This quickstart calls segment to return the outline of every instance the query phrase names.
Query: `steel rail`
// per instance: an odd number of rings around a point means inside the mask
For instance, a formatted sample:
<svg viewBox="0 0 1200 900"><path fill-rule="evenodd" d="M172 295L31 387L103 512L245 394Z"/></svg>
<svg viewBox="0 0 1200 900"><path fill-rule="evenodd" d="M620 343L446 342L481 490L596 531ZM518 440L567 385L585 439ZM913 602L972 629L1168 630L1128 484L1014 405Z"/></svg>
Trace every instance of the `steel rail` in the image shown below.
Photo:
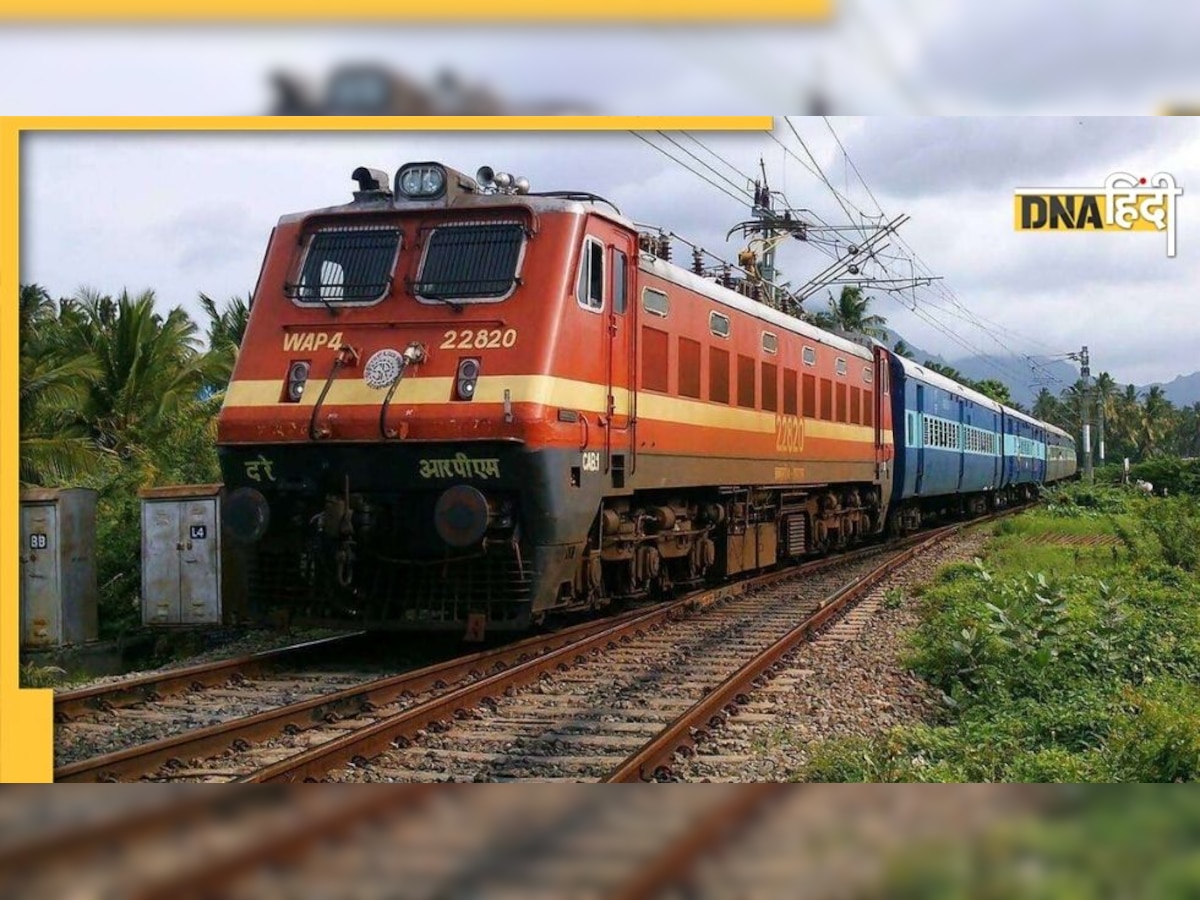
<svg viewBox="0 0 1200 900"><path fill-rule="evenodd" d="M333 721L347 713L356 715L400 699L407 693L443 688L446 684L469 676L476 671L505 667L573 641L612 624L614 619L598 622L585 622L549 635L538 635L498 649L479 652L397 675L366 681L361 684L262 712L64 765L55 770L55 781L74 782L112 782L124 777L147 775L164 765L187 759L218 754L230 748L239 749L253 741L276 736L291 729L301 730Z"/></svg>
<svg viewBox="0 0 1200 900"><path fill-rule="evenodd" d="M669 890L686 882L699 861L734 839L751 818L763 810L767 803L778 797L782 786L770 783L755 783L738 787L730 797L709 809L682 835L678 836L635 872L610 895L611 900L648 900L655 897L670 896ZM687 896L691 893L683 890L680 895Z"/></svg>
<svg viewBox="0 0 1200 900"><path fill-rule="evenodd" d="M818 609L773 643L757 654L659 732L618 766L604 779L604 783L633 783L656 780L670 775L670 765L677 751L693 749L706 734L706 728L719 727L725 715L736 715L736 707L749 701L748 692L773 677L782 667L783 658L857 599L918 554L970 526L984 524L1009 513L1005 511L968 523L956 523L921 536L920 541L903 550L862 577L844 586L824 600Z"/></svg>
<svg viewBox="0 0 1200 900"><path fill-rule="evenodd" d="M328 651L331 647L363 637L365 632L357 631L203 664L153 672L127 679L56 693L54 699L55 722L64 723L87 711L103 710L155 700L191 689L215 686L227 682L234 674L253 675L279 666L285 659Z"/></svg>
<svg viewBox="0 0 1200 900"><path fill-rule="evenodd" d="M331 770L350 763L361 762L388 749L396 742L409 740L421 729L440 726L465 710L487 702L510 688L524 686L550 670L563 671L584 660L584 654L630 642L636 637L690 611L784 580L834 567L882 552L891 552L892 548L869 547L834 557L825 558L701 591L672 602L630 614L623 620L605 620L595 632L583 635L556 648L484 678L439 695L390 716L237 779L238 783L267 783L320 780Z"/></svg>

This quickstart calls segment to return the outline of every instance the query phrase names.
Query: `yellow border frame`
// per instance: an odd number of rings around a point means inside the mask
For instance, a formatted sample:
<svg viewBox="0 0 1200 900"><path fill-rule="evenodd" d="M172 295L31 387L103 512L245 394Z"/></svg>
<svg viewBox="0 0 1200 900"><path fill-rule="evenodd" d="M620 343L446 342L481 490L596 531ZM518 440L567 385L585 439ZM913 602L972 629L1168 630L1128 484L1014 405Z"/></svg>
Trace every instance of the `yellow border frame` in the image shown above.
<svg viewBox="0 0 1200 900"><path fill-rule="evenodd" d="M20 138L24 132L51 131L96 132L257 132L306 131L310 132L419 130L424 131L616 131L620 130L769 131L773 124L770 116L715 117L709 116L654 117L532 117L269 117L0 117L0 296L7 305L16 299L19 284ZM52 691L19 688L19 509L19 424L18 419L19 337L10 313L8 327L0 328L0 782L50 782L53 774Z"/></svg>
<svg viewBox="0 0 1200 900"><path fill-rule="evenodd" d="M835 0L765 0L750 6L705 0L662 0L653 4L636 0L611 0L602 4L563 4L547 0L524 0L502 5L475 0L460 0L452 4L401 4L391 0L361 0L352 6L309 0L250 0L213 0L158 3L147 0L113 0L102 5L90 0L0 0L0 20L55 23L102 22L180 22L196 21L381 22L430 24L465 21L500 24L516 21L557 22L615 21L648 22L780 21L818 23L832 19Z"/></svg>

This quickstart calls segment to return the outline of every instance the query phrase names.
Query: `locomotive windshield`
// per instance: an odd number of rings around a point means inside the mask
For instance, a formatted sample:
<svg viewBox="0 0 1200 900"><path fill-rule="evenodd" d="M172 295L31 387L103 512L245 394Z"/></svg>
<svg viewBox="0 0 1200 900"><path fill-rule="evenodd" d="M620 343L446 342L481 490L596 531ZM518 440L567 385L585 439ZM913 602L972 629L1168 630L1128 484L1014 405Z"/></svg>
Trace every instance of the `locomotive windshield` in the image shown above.
<svg viewBox="0 0 1200 900"><path fill-rule="evenodd" d="M418 298L443 302L450 301L494 302L509 296L516 282L525 234L524 227L517 223L471 223L442 225L432 230L428 238L425 254L414 290Z"/></svg>
<svg viewBox="0 0 1200 900"><path fill-rule="evenodd" d="M298 284L289 286L293 297L300 303L348 304L376 302L389 291L402 233L397 228L343 228L318 231L311 237Z"/></svg>

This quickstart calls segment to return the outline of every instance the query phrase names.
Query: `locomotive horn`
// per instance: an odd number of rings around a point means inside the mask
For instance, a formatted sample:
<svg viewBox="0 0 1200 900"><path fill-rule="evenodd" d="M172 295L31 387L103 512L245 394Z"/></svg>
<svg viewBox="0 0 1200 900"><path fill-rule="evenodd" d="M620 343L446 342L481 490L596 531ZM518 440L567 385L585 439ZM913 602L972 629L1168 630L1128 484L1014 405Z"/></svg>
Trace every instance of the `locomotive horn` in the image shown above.
<svg viewBox="0 0 1200 900"><path fill-rule="evenodd" d="M476 178L479 183L482 187L487 187L491 186L494 180L495 174L494 170L490 167L485 165L480 167L477 171Z"/></svg>

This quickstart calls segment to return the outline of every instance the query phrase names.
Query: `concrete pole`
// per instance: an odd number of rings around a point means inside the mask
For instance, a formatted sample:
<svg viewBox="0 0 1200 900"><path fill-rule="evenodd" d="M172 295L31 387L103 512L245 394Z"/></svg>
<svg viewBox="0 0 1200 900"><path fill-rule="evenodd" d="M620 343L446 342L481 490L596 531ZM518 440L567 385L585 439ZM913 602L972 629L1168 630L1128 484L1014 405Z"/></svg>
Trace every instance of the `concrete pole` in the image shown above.
<svg viewBox="0 0 1200 900"><path fill-rule="evenodd" d="M1082 348L1080 356L1082 388L1081 411L1083 446L1084 482L1092 483L1094 478L1092 461L1091 440L1091 409L1090 370L1088 350L1086 345Z"/></svg>

